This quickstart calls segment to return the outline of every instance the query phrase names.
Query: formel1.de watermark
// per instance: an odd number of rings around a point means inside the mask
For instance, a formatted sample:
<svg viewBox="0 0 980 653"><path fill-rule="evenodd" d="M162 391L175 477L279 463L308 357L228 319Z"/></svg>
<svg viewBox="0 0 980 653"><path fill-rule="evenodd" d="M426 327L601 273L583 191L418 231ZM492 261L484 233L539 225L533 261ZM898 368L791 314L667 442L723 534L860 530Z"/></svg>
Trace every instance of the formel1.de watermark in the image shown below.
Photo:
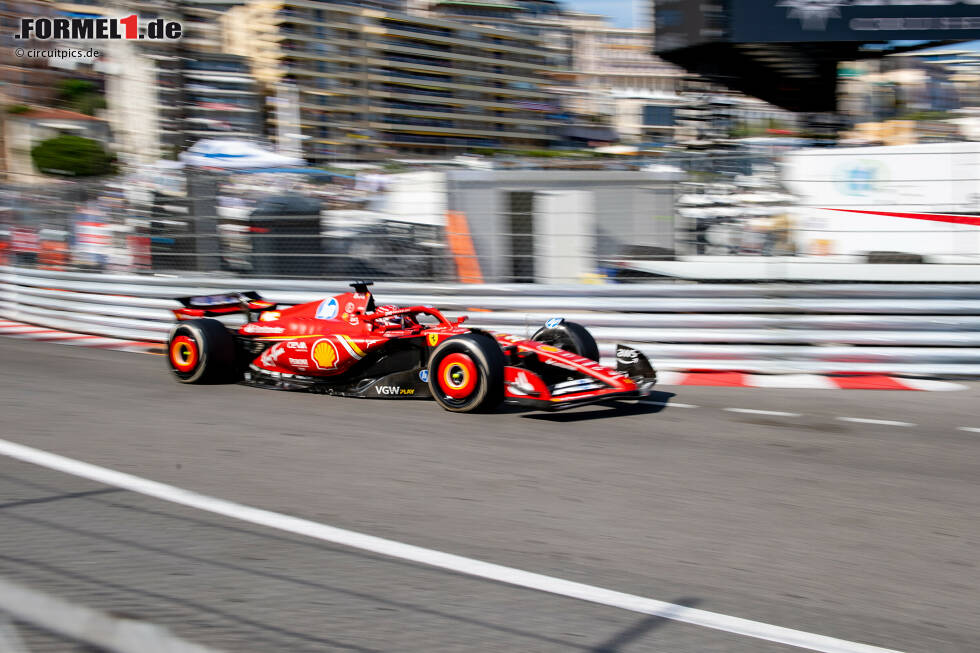
<svg viewBox="0 0 980 653"><path fill-rule="evenodd" d="M19 58L52 59L96 59L102 56L103 52L94 48L82 49L54 47L50 48L16 48L14 51L15 56Z"/></svg>
<svg viewBox="0 0 980 653"><path fill-rule="evenodd" d="M159 18L143 21L134 14L120 18L96 17L26 17L20 19L19 31L13 35L14 39L23 40L69 40L73 41L96 40L138 40L171 41L180 39L182 35L182 26L180 22Z"/></svg>

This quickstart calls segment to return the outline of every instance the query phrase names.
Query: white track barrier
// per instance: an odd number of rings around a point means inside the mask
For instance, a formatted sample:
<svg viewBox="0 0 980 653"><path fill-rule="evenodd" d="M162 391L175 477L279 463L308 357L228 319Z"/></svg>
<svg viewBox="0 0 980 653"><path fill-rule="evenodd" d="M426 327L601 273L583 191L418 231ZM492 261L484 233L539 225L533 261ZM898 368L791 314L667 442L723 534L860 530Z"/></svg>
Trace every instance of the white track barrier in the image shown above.
<svg viewBox="0 0 980 653"><path fill-rule="evenodd" d="M637 346L663 370L734 370L769 373L827 373L868 372L932 376L980 376L980 285L882 284L795 285L791 284L694 284L678 283L548 286L525 284L470 285L462 284L409 284L379 280L373 289L382 303L433 305L453 317L468 313L468 325L528 336L547 319L558 315L583 324L597 337L603 357L610 357L617 341ZM99 274L1 267L0 272L0 317L63 330L122 339L163 342L173 320L174 297L254 289L271 300L287 305L320 299L349 289L346 282L247 278L189 275L180 277L124 274Z"/></svg>

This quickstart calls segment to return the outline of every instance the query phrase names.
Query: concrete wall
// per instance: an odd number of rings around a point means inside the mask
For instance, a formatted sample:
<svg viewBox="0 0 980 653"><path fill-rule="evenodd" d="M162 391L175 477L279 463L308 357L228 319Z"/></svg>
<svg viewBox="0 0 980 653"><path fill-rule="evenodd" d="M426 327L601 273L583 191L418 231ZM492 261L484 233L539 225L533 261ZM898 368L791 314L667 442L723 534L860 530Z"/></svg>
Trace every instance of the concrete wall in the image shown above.
<svg viewBox="0 0 980 653"><path fill-rule="evenodd" d="M564 232L563 244L574 252L564 262L535 260L536 281L577 281L582 275L599 273L603 260L623 256L635 246L654 247L673 252L674 240L673 213L673 184L649 172L606 171L509 171L455 171L446 173L448 182L448 210L463 212L466 216L485 280L489 282L506 281L514 274L514 257L521 254L521 238L531 238L534 253L558 255L560 246L538 242ZM522 235L511 233L511 193L533 193L533 233Z"/></svg>

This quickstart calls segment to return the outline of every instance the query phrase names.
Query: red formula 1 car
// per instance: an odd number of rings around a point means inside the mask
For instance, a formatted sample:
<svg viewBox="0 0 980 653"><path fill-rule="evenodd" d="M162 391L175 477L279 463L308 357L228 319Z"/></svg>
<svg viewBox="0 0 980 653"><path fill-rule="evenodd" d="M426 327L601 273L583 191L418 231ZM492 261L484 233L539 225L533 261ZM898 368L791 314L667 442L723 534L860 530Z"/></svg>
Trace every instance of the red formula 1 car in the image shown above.
<svg viewBox="0 0 980 653"><path fill-rule="evenodd" d="M261 387L373 398L434 398L446 411L463 412L492 410L505 400L534 408L553 410L612 400L644 397L651 391L657 377L645 355L633 348L618 345L616 370L600 365L596 342L583 326L554 317L529 340L461 326L466 317L451 322L431 306L376 306L367 282L354 282L352 292L283 309L252 292L181 298L182 308L174 310L177 320L168 337L168 365L182 383L240 382ZM231 328L215 318L245 313L246 324Z"/></svg>

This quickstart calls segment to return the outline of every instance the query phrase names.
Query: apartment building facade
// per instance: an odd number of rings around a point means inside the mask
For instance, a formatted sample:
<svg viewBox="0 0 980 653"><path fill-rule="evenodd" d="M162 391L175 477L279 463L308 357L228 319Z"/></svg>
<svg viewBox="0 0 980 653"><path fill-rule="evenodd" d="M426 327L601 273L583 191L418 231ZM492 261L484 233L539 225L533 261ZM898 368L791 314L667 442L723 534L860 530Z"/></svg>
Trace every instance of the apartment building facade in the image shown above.
<svg viewBox="0 0 980 653"><path fill-rule="evenodd" d="M399 155L448 156L480 148L506 151L546 149L556 142L561 119L556 101L546 89L552 60L538 37L509 30L493 29L422 15L362 6L366 3L312 2L304 0L256 0L230 10L222 17L227 51L249 57L256 78L272 90L284 82L296 86L306 159L315 164L336 160L373 160Z"/></svg>
<svg viewBox="0 0 980 653"><path fill-rule="evenodd" d="M573 115L573 123L564 132L570 136L585 135L587 141L624 139L636 143L646 141L672 141L674 124L648 124L643 117L667 115L671 112L651 112L647 107L675 107L683 103L675 88L684 71L652 55L650 46L651 34L649 29L634 29L614 27L605 16L567 10L563 5L552 0L427 0L417 7L418 11L473 24L513 30L538 36L549 50L556 66L550 77L549 90L561 97L562 107ZM605 130L609 135L603 136L600 129L588 126L598 124L614 128Z"/></svg>

